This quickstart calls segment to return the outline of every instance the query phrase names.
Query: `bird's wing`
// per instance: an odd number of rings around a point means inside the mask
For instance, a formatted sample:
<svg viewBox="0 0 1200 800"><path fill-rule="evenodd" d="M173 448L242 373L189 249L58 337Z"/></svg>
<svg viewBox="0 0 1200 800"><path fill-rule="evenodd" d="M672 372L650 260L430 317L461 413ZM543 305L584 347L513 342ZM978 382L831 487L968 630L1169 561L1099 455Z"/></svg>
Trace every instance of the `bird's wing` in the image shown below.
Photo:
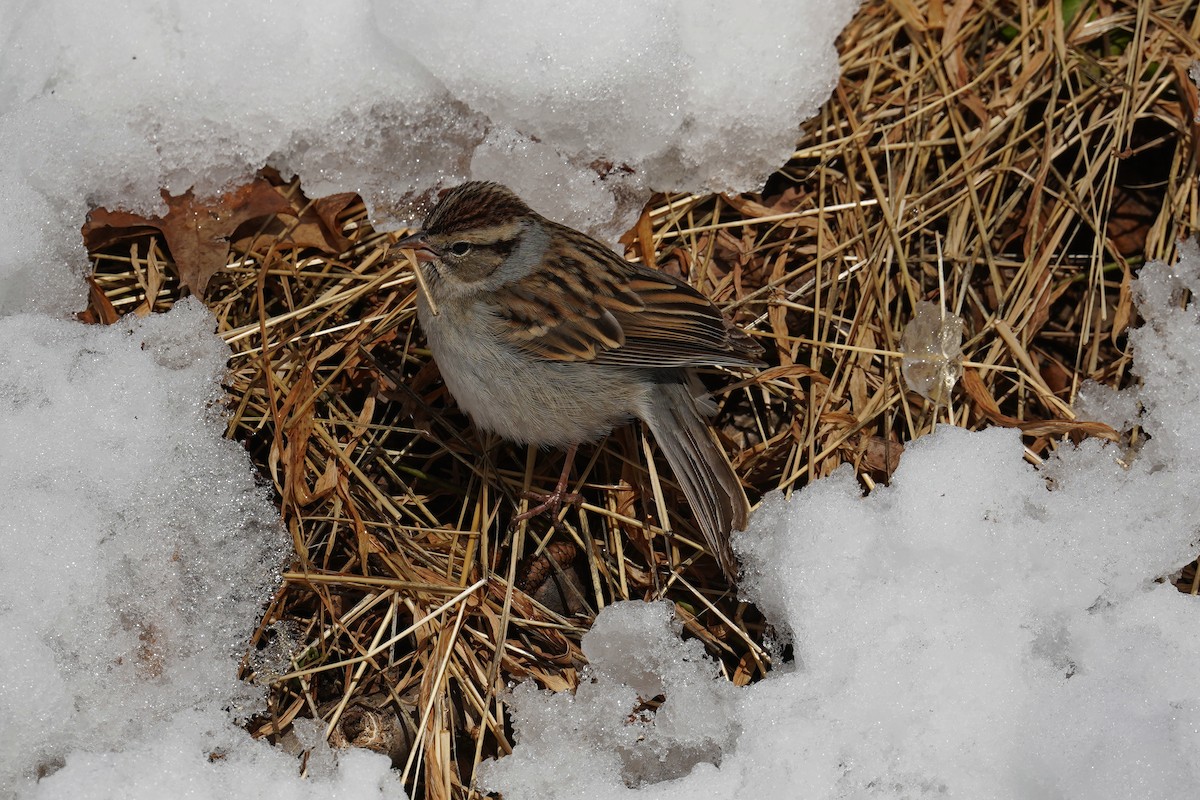
<svg viewBox="0 0 1200 800"><path fill-rule="evenodd" d="M498 333L503 340L539 358L561 361L584 361L654 368L706 365L753 365L761 348L746 335L732 326L710 300L682 280L626 261L599 242L576 234L560 255L559 270L538 270L497 290L496 301ZM587 269L585 263L602 263L605 269Z"/></svg>

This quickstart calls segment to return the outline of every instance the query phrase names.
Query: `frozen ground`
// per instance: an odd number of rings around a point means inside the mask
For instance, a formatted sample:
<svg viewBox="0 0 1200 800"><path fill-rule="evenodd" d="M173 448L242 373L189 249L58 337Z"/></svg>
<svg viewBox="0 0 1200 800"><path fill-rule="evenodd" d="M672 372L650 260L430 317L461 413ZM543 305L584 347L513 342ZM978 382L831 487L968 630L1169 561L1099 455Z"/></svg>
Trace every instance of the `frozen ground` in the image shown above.
<svg viewBox="0 0 1200 800"><path fill-rule="evenodd" d="M0 1L0 395L0 546L5 566L0 598L0 797L403 797L382 755L348 752L301 781L295 759L249 737L233 723L259 700L235 679L236 655L286 555L288 543L239 446L223 440L219 380L226 353L201 305L185 302L168 314L102 329L68 321L84 297L79 227L91 203L150 209L160 189L214 191L267 163L301 174L309 192L362 191L381 221L408 213L404 198L468 176L502 178L559 218L603 228L650 189L750 188L790 153L796 127L823 100L834 79L833 37L849 17L853 2L782 3L731 19L718 4L542 3L513 18L510 3L128 3L120 13L92 3ZM1191 793L1200 780L1200 606L1156 580L1197 554L1196 498L1200 497L1200 319L1178 298L1200 288L1200 255L1190 246L1178 265L1147 267L1137 289L1146 325L1131 337L1144 387L1118 394L1092 388L1084 412L1124 429L1135 419L1150 436L1136 452L1088 441L1036 471L1025 463L1015 433L944 430L910 447L892 485L862 499L849 473L816 483L788 501L771 497L737 543L749 573L744 588L792 643L797 661L744 690L715 679L708 657L677 637L665 607L627 603L604 612L586 641L592 673L576 697L515 690L519 748L481 777L508 797L1143 797ZM639 695L667 697L653 718L628 719ZM614 164L603 181L587 165Z"/></svg>
<svg viewBox="0 0 1200 800"><path fill-rule="evenodd" d="M362 194L381 228L413 216L412 200L469 177L505 181L534 206L565 221L611 234L627 228L651 190L754 189L791 154L801 121L816 113L837 79L834 39L856 8L857 0L793 0L743 4L734 15L722 3L675 0L604 2L543 0L521 3L422 0L357 2L209 0L203 3L130 0L117 6L75 0L0 0L0 193L0 309L73 310L82 303L81 273L86 267L77 230L91 204L149 212L161 203L159 192L212 194L267 164L301 176L309 197L351 190Z"/></svg>
<svg viewBox="0 0 1200 800"><path fill-rule="evenodd" d="M947 427L908 446L892 483L863 498L850 468L807 487L790 500L769 497L735 543L749 572L745 590L795 647L796 663L743 690L714 679L715 668L695 643L676 640L667 607L628 603L606 610L583 642L593 673L574 698L521 687L514 696L518 746L511 757L489 764L483 782L511 798L591 797L700 798L769 797L838 798L1132 798L1188 796L1200 782L1200 691L1194 678L1200 658L1200 600L1159 581L1193 559L1200 548L1200 310L1179 300L1200 293L1200 247L1187 243L1179 264L1145 266L1135 288L1145 325L1130 335L1142 387L1116 392L1092 385L1084 393L1083 412L1126 430L1135 419L1150 438L1134 450L1092 440L1062 451L1039 470L1025 463L1018 433L999 429L975 433ZM629 719L637 700L662 694L666 699L653 718Z"/></svg>

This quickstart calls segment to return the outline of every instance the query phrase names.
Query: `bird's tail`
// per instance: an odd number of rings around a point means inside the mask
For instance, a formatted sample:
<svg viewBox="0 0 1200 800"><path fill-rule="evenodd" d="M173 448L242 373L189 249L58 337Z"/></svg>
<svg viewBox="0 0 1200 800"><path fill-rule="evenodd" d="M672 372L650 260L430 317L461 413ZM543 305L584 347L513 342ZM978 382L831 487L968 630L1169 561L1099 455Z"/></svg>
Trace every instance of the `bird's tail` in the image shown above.
<svg viewBox="0 0 1200 800"><path fill-rule="evenodd" d="M749 512L749 504L741 484L723 450L718 444L702 409L703 388L689 375L689 380L665 382L656 386L645 419L659 447L663 452L686 496L708 545L731 584L737 580L737 566L730 544L730 531L745 529Z"/></svg>

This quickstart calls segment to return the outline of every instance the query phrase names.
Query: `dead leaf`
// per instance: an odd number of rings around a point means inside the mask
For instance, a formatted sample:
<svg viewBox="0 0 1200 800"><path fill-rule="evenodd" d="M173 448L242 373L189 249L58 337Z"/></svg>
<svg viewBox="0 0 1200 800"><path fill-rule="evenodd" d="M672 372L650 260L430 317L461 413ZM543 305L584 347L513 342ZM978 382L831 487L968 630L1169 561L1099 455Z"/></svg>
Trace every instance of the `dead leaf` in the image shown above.
<svg viewBox="0 0 1200 800"><path fill-rule="evenodd" d="M618 241L625 249L626 255L639 257L643 264L652 269L657 268L657 259L653 236L653 226L650 214L650 206L646 205L643 209L636 225L623 234Z"/></svg>
<svg viewBox="0 0 1200 800"><path fill-rule="evenodd" d="M790 207L781 207L778 199L774 207L768 206L742 195L721 195L723 200L745 217L752 219L759 219L796 213L794 204ZM815 228L819 221L814 217L805 217L797 215L777 221L778 225L786 228L797 227Z"/></svg>
<svg viewBox="0 0 1200 800"><path fill-rule="evenodd" d="M311 205L311 210L320 220L328 242L336 247L338 252L342 252L350 246L350 242L341 232L341 227L338 223L337 218L349 206L360 199L358 194L349 192L336 194L316 199Z"/></svg>
<svg viewBox="0 0 1200 800"><path fill-rule="evenodd" d="M768 305L768 318L772 331L779 341L787 341L790 336L788 321L793 315L789 308L777 302L773 302ZM775 259L769 278L769 282L777 286L782 284L789 265L789 260L786 252L782 250ZM789 367L795 362L790 349L779 348L781 366ZM776 290L775 294L779 297L783 294L781 290Z"/></svg>
<svg viewBox="0 0 1200 800"><path fill-rule="evenodd" d="M294 214L291 205L272 184L261 177L208 202L198 201L190 190L182 196L175 197L162 193L169 210L164 217L145 217L125 211L97 208L90 213L82 229L85 244L89 250L99 249L121 238L144 234L148 228L160 231L165 239L181 283L198 296L203 297L210 278L227 264L230 247L230 238L240 226L252 220L277 214Z"/></svg>
<svg viewBox="0 0 1200 800"><path fill-rule="evenodd" d="M1106 231L1111 243L1111 250L1126 258L1143 256L1149 231L1159 213L1161 201L1156 201L1153 194L1140 188L1132 188L1118 185L1113 188L1112 208L1109 214Z"/></svg>
<svg viewBox="0 0 1200 800"><path fill-rule="evenodd" d="M351 193L342 193L308 202L297 190L294 194L291 215L297 218L294 222L281 219L265 220L263 224L248 229L245 235L234 242L234 249L244 253L255 249L255 240L260 238L269 242L277 249L312 249L331 256L339 256L350 247L350 240L343 236L336 218L345 208L358 199L358 195Z"/></svg>
<svg viewBox="0 0 1200 800"><path fill-rule="evenodd" d="M1123 271L1123 275L1120 287L1118 299L1114 312L1111 336L1113 343L1116 344L1119 337L1125 332L1131 321L1133 313L1133 307L1131 285L1131 273L1128 262L1118 255Z"/></svg>
<svg viewBox="0 0 1200 800"><path fill-rule="evenodd" d="M882 474L890 477L897 469L905 447L900 443L875 435L869 435L859 434L849 439L846 443L852 446L854 455L861 455L860 465L865 471Z"/></svg>
<svg viewBox="0 0 1200 800"><path fill-rule="evenodd" d="M777 215L779 212L743 195L731 195L721 194L722 200L746 217L754 219Z"/></svg>
<svg viewBox="0 0 1200 800"><path fill-rule="evenodd" d="M110 325L120 319L120 315L94 278L90 274L87 278L89 289L89 298L87 308L77 314L77 319L85 323Z"/></svg>
<svg viewBox="0 0 1200 800"><path fill-rule="evenodd" d="M312 496L306 485L305 466L310 441L315 424L315 416L312 404L306 401L315 390L310 373L305 369L288 394L280 413L284 443L281 459L284 470L282 492L284 505L296 503L302 506L311 502Z"/></svg>
<svg viewBox="0 0 1200 800"><path fill-rule="evenodd" d="M1187 112L1188 118L1195 121L1200 114L1200 95L1196 82L1191 79L1190 75L1191 67L1194 62L1194 57L1181 54L1173 59L1172 66L1176 76L1174 85L1181 96ZM1192 140L1193 149L1200 148L1200 143L1193 135Z"/></svg>
<svg viewBox="0 0 1200 800"><path fill-rule="evenodd" d="M735 686L742 687L749 685L753 680L756 674L762 673L757 662L752 653L747 652L743 655L734 671L732 677L732 681Z"/></svg>
<svg viewBox="0 0 1200 800"><path fill-rule="evenodd" d="M1073 420L1022 420L1003 414L981 378L978 371L974 369L966 369L963 374L962 385L966 393L976 404L977 408L988 420L997 425L1018 428L1025 434L1031 436L1052 436L1081 435L1115 441L1119 441L1119 434L1111 427L1103 423Z"/></svg>
<svg viewBox="0 0 1200 800"><path fill-rule="evenodd" d="M762 384L789 378L808 378L817 383L824 385L829 385L829 378L819 371L802 364L793 364L789 365L768 368L756 373L755 382Z"/></svg>

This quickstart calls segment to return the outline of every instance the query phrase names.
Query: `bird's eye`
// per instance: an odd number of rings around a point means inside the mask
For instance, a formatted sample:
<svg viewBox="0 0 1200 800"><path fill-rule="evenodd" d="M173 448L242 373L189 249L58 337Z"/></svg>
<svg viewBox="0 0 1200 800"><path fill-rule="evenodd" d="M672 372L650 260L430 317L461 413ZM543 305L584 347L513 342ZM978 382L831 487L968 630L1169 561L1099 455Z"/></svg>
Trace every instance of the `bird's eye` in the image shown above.
<svg viewBox="0 0 1200 800"><path fill-rule="evenodd" d="M449 249L452 254L456 256L464 256L471 250L471 243L463 241L459 241L452 244Z"/></svg>

